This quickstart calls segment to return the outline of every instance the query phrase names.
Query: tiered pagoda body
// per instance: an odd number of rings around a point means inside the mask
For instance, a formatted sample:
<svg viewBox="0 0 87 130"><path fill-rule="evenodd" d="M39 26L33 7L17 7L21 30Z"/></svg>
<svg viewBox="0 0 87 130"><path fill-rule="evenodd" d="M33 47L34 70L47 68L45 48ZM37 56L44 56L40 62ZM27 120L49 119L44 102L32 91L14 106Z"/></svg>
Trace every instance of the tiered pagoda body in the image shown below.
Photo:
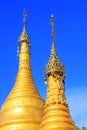
<svg viewBox="0 0 87 130"><path fill-rule="evenodd" d="M43 113L43 109L44 101L40 96L37 90L33 80L31 68L30 63L30 53L28 47L29 49L30 43L30 38L27 33L26 28L26 13L24 10L24 26L23 31L20 37L19 38L19 45L20 49L19 56L19 66L18 73L16 79L16 81L12 90L2 106L0 114L0 130L40 130L40 124L42 119Z"/></svg>
<svg viewBox="0 0 87 130"><path fill-rule="evenodd" d="M40 130L75 130L75 126L74 123L71 118L69 108L68 110L68 105L66 101L65 95L64 93L65 89L63 85L65 83L64 79L65 81L65 69L61 62L60 61L56 53L54 39L54 34L55 36L54 29L54 16L52 15L51 17L52 19L50 23L51 25L52 23L52 47L49 61L47 65L46 64L45 73L45 82L47 85L47 93L45 107L44 114L41 125L40 126Z"/></svg>

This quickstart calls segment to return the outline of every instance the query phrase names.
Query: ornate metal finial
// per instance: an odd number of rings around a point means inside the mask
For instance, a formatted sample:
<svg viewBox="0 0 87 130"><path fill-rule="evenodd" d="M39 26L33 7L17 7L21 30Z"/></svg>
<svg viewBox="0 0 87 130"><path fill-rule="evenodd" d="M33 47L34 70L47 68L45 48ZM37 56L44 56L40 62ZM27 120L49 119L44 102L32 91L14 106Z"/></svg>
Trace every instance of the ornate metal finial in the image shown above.
<svg viewBox="0 0 87 130"><path fill-rule="evenodd" d="M56 51L54 43L55 32L54 29L54 17L52 13L51 18L51 22L48 23L51 24L52 24L52 46L51 51L50 58L47 65L46 66L45 71L45 75L46 77L51 74L58 73L62 76L65 77L65 69L61 62L60 61L56 53Z"/></svg>
<svg viewBox="0 0 87 130"><path fill-rule="evenodd" d="M55 33L54 28L54 15L52 13L51 17L51 21L48 23L52 25L52 45L54 42Z"/></svg>
<svg viewBox="0 0 87 130"><path fill-rule="evenodd" d="M20 37L19 36L19 41L18 39L19 43L25 42L24 41L28 43L29 42L31 41L29 36L28 35L27 31L26 30L26 25L27 21L26 23L26 17L29 15L25 12L27 11L24 9L23 16L24 16L23 20L24 26L23 31Z"/></svg>
<svg viewBox="0 0 87 130"><path fill-rule="evenodd" d="M23 14L24 18L23 20L24 26L26 26L26 22L27 24L26 19L26 18L28 15L25 9L24 10Z"/></svg>

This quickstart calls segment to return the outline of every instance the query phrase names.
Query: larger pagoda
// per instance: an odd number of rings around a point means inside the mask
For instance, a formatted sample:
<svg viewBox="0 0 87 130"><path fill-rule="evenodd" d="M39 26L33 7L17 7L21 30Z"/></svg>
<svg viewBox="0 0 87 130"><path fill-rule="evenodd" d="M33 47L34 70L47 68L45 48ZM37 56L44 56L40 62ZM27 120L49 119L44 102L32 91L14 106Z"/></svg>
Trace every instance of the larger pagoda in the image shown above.
<svg viewBox="0 0 87 130"><path fill-rule="evenodd" d="M69 109L68 108L68 104L67 104L64 92L65 90L63 84L65 83L64 79L65 81L65 69L61 62L60 61L56 53L55 45L54 40L55 33L54 32L54 17L52 14L51 19L52 19L50 23L51 25L52 23L52 47L49 61L47 65L46 64L45 73L45 82L47 85L47 93L45 106L44 115L40 126L40 130L75 130L75 126L74 123L71 118Z"/></svg>
<svg viewBox="0 0 87 130"><path fill-rule="evenodd" d="M27 15L25 10L24 12L24 26L23 31L20 37L19 38L19 45L20 49L19 54L19 66L18 73L16 79L16 81L12 90L2 106L0 113L0 130L39 130L40 128L40 124L42 119L43 113L43 108L44 102L42 98L40 96L36 88L32 77L32 73L30 65L30 51L29 53L28 48L30 45L30 38L26 30L26 17Z"/></svg>

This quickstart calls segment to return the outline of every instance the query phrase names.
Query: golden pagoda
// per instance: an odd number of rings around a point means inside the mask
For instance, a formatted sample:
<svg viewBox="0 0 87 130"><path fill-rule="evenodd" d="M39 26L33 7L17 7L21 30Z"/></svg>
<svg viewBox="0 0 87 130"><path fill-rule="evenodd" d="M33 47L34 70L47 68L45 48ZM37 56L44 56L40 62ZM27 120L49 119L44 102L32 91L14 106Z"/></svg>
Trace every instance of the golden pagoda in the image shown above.
<svg viewBox="0 0 87 130"><path fill-rule="evenodd" d="M30 63L30 51L29 53L28 48L30 45L30 38L26 30L26 18L27 14L25 10L24 13L24 26L23 31L20 37L19 38L19 49L20 47L19 56L19 67L18 72L14 86L12 90L2 106L0 114L0 130L40 130L40 124L42 119L43 113L43 109L44 101L40 96L36 88L32 77L32 73Z"/></svg>
<svg viewBox="0 0 87 130"><path fill-rule="evenodd" d="M75 130L75 126L74 123L71 118L70 113L64 92L65 91L63 83L64 85L65 81L65 69L61 62L60 61L56 53L56 51L54 43L54 39L55 35L54 30L54 17L52 14L51 19L52 19L50 23L51 25L52 23L52 47L49 61L47 65L46 64L45 75L45 82L47 86L47 93L45 106L44 111L44 115L40 126L40 130Z"/></svg>

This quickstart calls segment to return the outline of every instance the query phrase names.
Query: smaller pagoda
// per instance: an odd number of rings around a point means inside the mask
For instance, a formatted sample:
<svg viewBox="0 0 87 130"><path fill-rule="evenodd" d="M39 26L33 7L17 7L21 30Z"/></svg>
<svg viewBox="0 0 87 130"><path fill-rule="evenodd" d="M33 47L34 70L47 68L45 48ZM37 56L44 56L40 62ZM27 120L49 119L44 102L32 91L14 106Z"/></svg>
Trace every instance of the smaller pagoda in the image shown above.
<svg viewBox="0 0 87 130"><path fill-rule="evenodd" d="M51 51L50 58L47 65L46 64L45 73L45 82L47 86L47 93L45 107L44 111L44 115L40 126L40 130L75 130L75 126L70 115L70 113L67 102L66 101L64 85L62 85L66 82L64 81L65 79L65 69L61 62L60 61L56 53L54 38L55 37L54 26L54 17L52 14L51 18L51 22L50 23L52 26L52 46Z"/></svg>

